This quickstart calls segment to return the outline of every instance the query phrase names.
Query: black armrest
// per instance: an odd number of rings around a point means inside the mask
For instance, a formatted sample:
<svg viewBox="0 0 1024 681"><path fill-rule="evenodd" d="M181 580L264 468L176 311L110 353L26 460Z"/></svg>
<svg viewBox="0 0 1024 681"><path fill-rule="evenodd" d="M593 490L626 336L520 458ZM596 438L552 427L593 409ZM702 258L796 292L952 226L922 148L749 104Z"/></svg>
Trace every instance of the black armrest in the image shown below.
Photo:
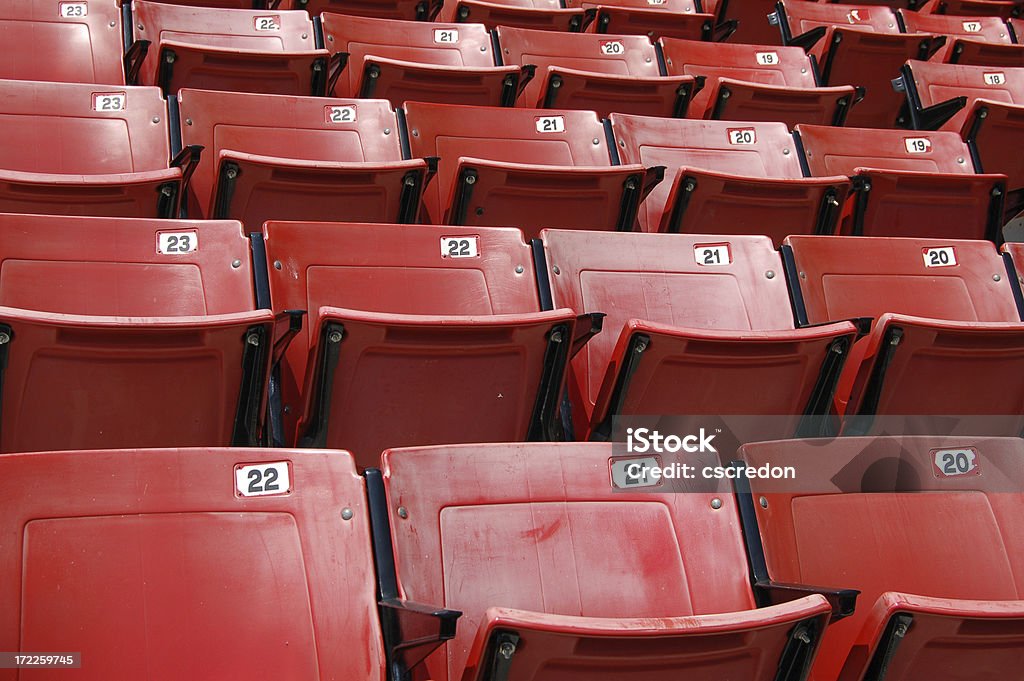
<svg viewBox="0 0 1024 681"><path fill-rule="evenodd" d="M271 362L272 367L276 367L293 339L302 328L302 320L306 310L287 310L275 316L273 352Z"/></svg>
<svg viewBox="0 0 1024 681"><path fill-rule="evenodd" d="M724 42L733 35L738 28L740 22L736 19L730 19L716 25L713 30L712 42Z"/></svg>
<svg viewBox="0 0 1024 681"><path fill-rule="evenodd" d="M201 145L189 145L182 148L180 152L170 161L170 167L179 167L182 171L182 185L183 189L187 187L192 176L200 161L201 154L205 148Z"/></svg>
<svg viewBox="0 0 1024 681"><path fill-rule="evenodd" d="M592 338L602 331L604 318L607 314L598 312L579 315L576 322L575 331L570 352L570 358L575 356L586 344Z"/></svg>
<svg viewBox="0 0 1024 681"><path fill-rule="evenodd" d="M765 600L773 605L787 602L810 595L818 594L824 596L832 608L831 623L854 614L856 601L860 591L855 589L843 589L796 584L782 583L771 581L760 580L754 583L754 590L765 596Z"/></svg>
<svg viewBox="0 0 1024 681"><path fill-rule="evenodd" d="M828 29L823 26L818 26L803 33L792 37L786 42L787 46L795 46L803 48L807 52L824 37Z"/></svg>
<svg viewBox="0 0 1024 681"><path fill-rule="evenodd" d="M127 85L138 85L138 74L151 46L151 41L145 40L136 40L131 45L126 52L123 58L126 81Z"/></svg>
<svg viewBox="0 0 1024 681"><path fill-rule="evenodd" d="M455 636L457 618L461 616L462 612L394 598L385 598L379 602L389 665L394 679L401 679L440 645Z"/></svg>

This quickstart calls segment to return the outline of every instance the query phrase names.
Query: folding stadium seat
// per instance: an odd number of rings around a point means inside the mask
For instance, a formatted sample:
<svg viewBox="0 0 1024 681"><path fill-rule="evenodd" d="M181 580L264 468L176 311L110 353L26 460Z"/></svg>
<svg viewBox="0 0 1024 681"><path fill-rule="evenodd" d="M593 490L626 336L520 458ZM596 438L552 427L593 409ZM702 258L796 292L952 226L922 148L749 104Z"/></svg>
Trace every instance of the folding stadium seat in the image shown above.
<svg viewBox="0 0 1024 681"><path fill-rule="evenodd" d="M128 80L133 84L158 85L169 95L186 88L292 95L323 95L329 91L329 81L337 71L326 50L316 47L313 23L304 11L232 10L171 5L143 0L132 0L134 42L129 47L125 60Z"/></svg>
<svg viewBox="0 0 1024 681"><path fill-rule="evenodd" d="M493 29L500 25L545 30L579 32L585 30L595 15L595 10L581 8L563 7L562 0L446 0L438 16L438 21L463 23L470 22L484 24L489 29Z"/></svg>
<svg viewBox="0 0 1024 681"><path fill-rule="evenodd" d="M270 311L256 311L248 244L237 222L196 222L106 218L0 215L0 365L2 373L0 452L115 447L244 445L259 441L273 321Z"/></svg>
<svg viewBox="0 0 1024 681"><path fill-rule="evenodd" d="M693 0L565 0L568 8L581 7L585 9L594 9L596 16L587 28L588 32L605 34L645 35L654 40L664 37L698 40L710 40L715 36L714 17L710 14L698 12Z"/></svg>
<svg viewBox="0 0 1024 681"><path fill-rule="evenodd" d="M667 77L661 73L657 54L649 39L643 36L583 34L564 35L548 31L498 27L496 33L504 61L508 63L537 66L538 72L533 80L526 85L519 99L520 104L527 107L593 110L603 117L612 111L670 117L683 117L696 88L694 77L687 75Z"/></svg>
<svg viewBox="0 0 1024 681"><path fill-rule="evenodd" d="M769 22L768 17L776 8L776 0L702 0L702 8L716 16L716 25L720 27L734 23L735 29L730 38L731 42L762 45L782 45L778 29Z"/></svg>
<svg viewBox="0 0 1024 681"><path fill-rule="evenodd" d="M942 14L958 16L994 16L1006 19L1013 17L1020 17L1024 3L1020 0L930 0L922 5L919 11L924 14Z"/></svg>
<svg viewBox="0 0 1024 681"><path fill-rule="evenodd" d="M578 435L590 422L590 436L596 440L610 435L612 416L724 414L785 416L778 426L782 432L796 433L803 415L819 416L830 405L835 384L856 331L849 321L796 330L781 259L768 238L755 236L624 234L545 230L542 235L553 306L570 308L579 313L605 311L604 330L573 359L568 391Z"/></svg>
<svg viewBox="0 0 1024 681"><path fill-rule="evenodd" d="M758 123L740 124L723 121L666 120L613 114L610 118L619 156L624 163L665 166L667 179L655 188L641 206L638 218L641 229L648 232L759 234L771 236L776 244L791 233L833 233L849 188L849 179L844 176L828 178L804 178L794 140L785 125L778 123Z"/></svg>
<svg viewBox="0 0 1024 681"><path fill-rule="evenodd" d="M348 453L265 449L196 448L56 452L0 455L4 492L0 496L0 614L0 645L15 650L78 652L81 669L34 670L31 674L45 679L70 674L84 681L128 679L213 681L226 678L318 679L386 679L386 648L403 658L402 651L382 641L365 487ZM384 614L401 612L423 637L426 650L449 637L457 612L418 613L414 605L392 599L381 603ZM5 669L4 679L17 678L18 671ZM358 646L358 654L338 641Z"/></svg>
<svg viewBox="0 0 1024 681"><path fill-rule="evenodd" d="M372 222L414 222L421 193L433 165L433 159L404 160L397 117L386 101L277 96L191 90L178 93L182 138L185 145L201 145L205 148L189 189L189 216L208 218L229 218L241 220L252 231L269 219L317 220L356 220Z"/></svg>
<svg viewBox="0 0 1024 681"><path fill-rule="evenodd" d="M791 127L799 123L842 125L857 97L853 86L817 87L814 64L801 49L794 47L730 44L662 39L661 44L667 72L676 75L704 76L707 81L704 88L694 96L690 109L690 116L725 120L782 121Z"/></svg>
<svg viewBox="0 0 1024 681"><path fill-rule="evenodd" d="M1024 146L1024 105L1011 105L987 99L975 99L962 128L962 134L971 148L975 164L980 171L1002 173L1007 176L1007 196L1004 215L1012 215L1024 210L1024 167L1021 163L1020 151Z"/></svg>
<svg viewBox="0 0 1024 681"><path fill-rule="evenodd" d="M782 248L792 282L798 282L803 311L801 322L813 325L853 318L870 317L875 320L871 332L854 347L837 395L838 408L849 416L898 415L1017 415L1024 414L1024 333L1016 278L990 242L941 238L929 239L792 236Z"/></svg>
<svg viewBox="0 0 1024 681"><path fill-rule="evenodd" d="M951 16L900 11L897 15L904 32L929 33L947 36L947 43L933 56L932 61L995 66L1024 66L1024 46L1014 45L1007 24L997 17Z"/></svg>
<svg viewBox="0 0 1024 681"><path fill-rule="evenodd" d="M742 495L740 501L756 575L782 582L796 579L860 590L855 614L828 627L810 675L812 681L842 679L884 679L891 681L926 679L967 679L989 681L1016 677L1024 651L1024 581L1016 568L1024 554L1019 518L1024 506L1020 465L1024 450L1019 438L945 437L882 437L770 442L746 445L741 452L746 466L793 466L797 482L750 481L751 495Z"/></svg>
<svg viewBox="0 0 1024 681"><path fill-rule="evenodd" d="M1024 20L1017 18L1012 18L1007 20L1007 22L1016 39L1015 42L1020 43L1024 43Z"/></svg>
<svg viewBox="0 0 1024 681"><path fill-rule="evenodd" d="M157 88L0 80L0 212L152 217L174 217L178 208L183 179L187 180L193 155L186 152L170 163L170 144L167 126L167 108Z"/></svg>
<svg viewBox="0 0 1024 681"><path fill-rule="evenodd" d="M603 125L594 112L555 110L505 109L409 103L405 108L412 154L440 157L438 177L423 193L424 218L433 224L516 225L531 238L543 227L600 230L632 230L640 203L663 176L663 167L646 168L637 164L612 166Z"/></svg>
<svg viewBox="0 0 1024 681"><path fill-rule="evenodd" d="M1013 68L930 63L911 60L903 68L900 82L906 92L906 115L911 128L925 130L934 130L938 129L960 131L967 117L970 108L976 100L987 100L1007 104L1024 105L1024 68Z"/></svg>
<svg viewBox="0 0 1024 681"><path fill-rule="evenodd" d="M344 441L361 466L373 466L385 447L461 442L514 441L548 438L569 355L576 342L576 315L569 309L541 312L530 249L516 229L322 223L268 223L264 227L273 308L278 311L309 310L309 320L289 347L279 374L288 440L298 415L298 440L303 446L334 447Z"/></svg>
<svg viewBox="0 0 1024 681"><path fill-rule="evenodd" d="M802 677L813 656L832 610L826 597L815 588L794 587L782 602L757 609L749 580L740 523L732 494L697 492L675 493L661 487L627 488L626 466L651 464L653 458L616 458L611 445L587 443L448 446L384 452L384 472L366 475L371 506L389 514L400 594L463 611L455 637L425 660L426 675L438 681L496 678L519 681L553 678L635 678L650 681L736 679L759 681ZM826 592L837 608L849 605L850 593ZM666 466L681 459L665 455Z"/></svg>
<svg viewBox="0 0 1024 681"><path fill-rule="evenodd" d="M322 22L327 48L333 53L343 53L344 69L334 88L335 96L387 99L399 107L406 101L425 101L488 106L513 106L522 86L529 80L531 71L517 66L495 66L491 37L485 27L479 24L442 24L365 18L325 13Z"/></svg>
<svg viewBox="0 0 1024 681"><path fill-rule="evenodd" d="M968 146L955 133L870 129L838 129L820 126L797 126L795 133L804 151L805 160L811 176L849 175L854 184L842 227L842 233L862 236L897 236L1001 240L1002 215L1007 178L1003 175L975 174Z"/></svg>
<svg viewBox="0 0 1024 681"><path fill-rule="evenodd" d="M801 46L816 58L821 67L822 85L849 84L865 89L864 100L849 114L847 125L863 127L891 127L897 117L902 97L893 90L891 81L899 75L899 69L908 58L928 59L944 42L943 38L924 34L900 34L896 13L889 7L818 3L799 0L780 0L772 21L778 22L785 45Z"/></svg>
<svg viewBox="0 0 1024 681"><path fill-rule="evenodd" d="M335 12L346 15L399 20L431 21L439 13L442 4L441 0L282 0L280 9L290 8L308 11L312 16L324 12Z"/></svg>
<svg viewBox="0 0 1024 681"><path fill-rule="evenodd" d="M0 79L13 79L83 83L124 84L120 12L114 1L78 0L43 2L36 0L4 0L0 5L0 40L4 46L0 53Z"/></svg>

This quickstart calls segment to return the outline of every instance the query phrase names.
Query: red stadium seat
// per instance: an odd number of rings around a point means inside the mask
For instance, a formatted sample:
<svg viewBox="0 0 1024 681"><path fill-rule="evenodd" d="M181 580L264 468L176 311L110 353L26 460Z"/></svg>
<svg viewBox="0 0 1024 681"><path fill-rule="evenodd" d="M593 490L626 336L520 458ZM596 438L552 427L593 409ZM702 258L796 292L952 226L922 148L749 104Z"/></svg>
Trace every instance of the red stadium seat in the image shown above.
<svg viewBox="0 0 1024 681"><path fill-rule="evenodd" d="M868 129L839 129L817 126L797 126L797 131L811 176L849 175L854 181L850 210L853 214L843 227L843 233L861 236L898 236L1001 240L1002 214L1006 184L1006 176L975 174L968 146L955 133Z"/></svg>
<svg viewBox="0 0 1024 681"><path fill-rule="evenodd" d="M735 25L735 29L729 34L731 42L747 44L768 45L781 45L781 37L777 28L770 23L768 17L776 8L776 0L702 0L702 7L705 11L713 13L717 18L716 23L718 27Z"/></svg>
<svg viewBox="0 0 1024 681"><path fill-rule="evenodd" d="M848 415L1024 415L1024 329L1018 304L1015 278L991 243L943 238L929 239L794 236L787 239L783 255L792 262L791 281L798 281L807 322L812 325L857 317L872 317L875 321L870 334L856 344L840 386L838 402Z"/></svg>
<svg viewBox="0 0 1024 681"><path fill-rule="evenodd" d="M642 205L638 218L642 231L697 233L760 234L771 236L777 245L791 233L833 233L849 188L849 180L844 176L828 178L805 178L802 174L799 156L793 137L782 123L735 123L723 121L668 120L611 114L611 126L618 143L618 153L623 162L667 167L666 180L654 189Z"/></svg>
<svg viewBox="0 0 1024 681"><path fill-rule="evenodd" d="M385 19L427 21L432 20L441 9L441 0L282 0L280 9L288 8L292 9L305 10L314 16L322 12L335 12L351 16L360 16Z"/></svg>
<svg viewBox="0 0 1024 681"><path fill-rule="evenodd" d="M752 495L740 499L757 569L777 581L801 580L860 590L855 615L829 626L810 676L811 680L884 678L888 681L915 681L919 679L967 679L987 681L1016 677L1024 651L1024 580L1016 569L1024 555L1019 519L1024 506L1020 463L1024 450L1019 439L972 437L847 438L759 443L743 446L742 457L749 468L791 466L796 470L796 482L750 481Z"/></svg>
<svg viewBox="0 0 1024 681"><path fill-rule="evenodd" d="M1005 214L1014 215L1024 208L1024 168L1020 161L1020 150L1024 144L1024 105L1011 105L984 99L976 99L965 120L961 133L975 155L975 163L979 170L1006 174L1008 191Z"/></svg>
<svg viewBox="0 0 1024 681"><path fill-rule="evenodd" d="M119 9L114 1L78 0L43 2L36 0L4 0L0 7L0 79L12 79L117 85L125 83L122 56L121 19Z"/></svg>
<svg viewBox="0 0 1024 681"><path fill-rule="evenodd" d="M237 222L154 221L133 219L0 215L0 370L2 374L2 422L0 452L116 447L245 445L259 442L273 328L273 315L267 310L256 311L248 242Z"/></svg>
<svg viewBox="0 0 1024 681"><path fill-rule="evenodd" d="M408 101L423 101L486 106L513 106L522 87L530 78L530 71L514 65L495 66L491 37L483 25L475 24L442 24L365 18L325 13L322 22L327 48L333 53L344 53L345 67L334 89L335 96L387 99L397 107Z"/></svg>
<svg viewBox="0 0 1024 681"><path fill-rule="evenodd" d="M603 117L613 111L654 116L683 117L696 88L694 78L688 75L668 77L661 75L656 50L647 37L642 36L585 34L564 35L552 32L498 26L496 33L505 63L537 66L536 78L526 85L518 102L526 107L593 110Z"/></svg>
<svg viewBox="0 0 1024 681"><path fill-rule="evenodd" d="M170 167L170 143L167 126L167 108L157 88L0 80L0 212L142 217L173 217L177 214L183 182L183 168Z"/></svg>
<svg viewBox="0 0 1024 681"><path fill-rule="evenodd" d="M785 44L803 47L820 63L822 85L848 84L864 88L864 100L850 112L846 122L849 126L870 127L891 127L898 116L902 96L893 91L891 81L899 75L899 69L908 58L928 59L943 43L943 38L924 34L901 34L895 12L889 7L817 3L798 0L780 0L774 19L779 25Z"/></svg>
<svg viewBox="0 0 1024 681"><path fill-rule="evenodd" d="M229 218L241 220L249 230L258 230L266 219L316 220L358 220L370 222L413 222L418 211L420 194L434 161L403 160L397 117L385 101L275 96L205 91L183 90L178 95L183 142L206 147L189 189L189 215L211 219Z"/></svg>
<svg viewBox="0 0 1024 681"><path fill-rule="evenodd" d="M573 359L569 393L574 412L590 420L592 438L608 437L613 415L657 415L736 414L786 417L774 437L796 432L802 415L823 415L821 408L828 406L856 328L847 322L796 330L781 259L768 238L751 236L616 234L545 230L542 234L554 307L568 307L579 313L605 311L604 330Z"/></svg>
<svg viewBox="0 0 1024 681"><path fill-rule="evenodd" d="M1024 8L1023 0L930 0L922 5L919 11L924 14L944 14L958 16L994 16L1006 19L1020 17Z"/></svg>
<svg viewBox="0 0 1024 681"><path fill-rule="evenodd" d="M782 121L791 127L799 123L842 125L855 101L855 89L849 85L824 88L817 87L814 66L801 49L793 47L729 44L663 39L661 43L668 73L678 75L702 76L707 79L704 89L695 96L690 108L690 118L708 118L737 121Z"/></svg>
<svg viewBox="0 0 1024 681"><path fill-rule="evenodd" d="M756 609L733 495L674 492L653 486L637 491L625 487L627 464L651 458L616 459L610 444L452 445L385 452L382 491L376 474L367 480L372 505L388 509L401 592L407 597L464 611L455 638L425 660L425 677L439 681L482 680L496 667L507 681L534 681L551 677L641 679L649 681L735 679L759 681L787 678L784 671L808 665L829 617L829 603L818 593L796 594L786 603Z"/></svg>
<svg viewBox="0 0 1024 681"><path fill-rule="evenodd" d="M309 310L308 322L289 347L280 374L288 437L293 432L294 416L299 416L297 440L305 446L332 447L344 441L361 466L374 466L383 448L444 442L516 441L548 437L574 336L576 317L569 309L541 313L531 252L516 229L270 222L264 227L274 310Z"/></svg>
<svg viewBox="0 0 1024 681"><path fill-rule="evenodd" d="M662 176L663 168L646 168L639 165L611 166L604 128L596 113L579 111L482 108L410 103L406 107L412 154L441 157L438 176L423 196L425 219L433 224L516 225L532 239L543 227L556 226L569 229L632 230L640 203Z"/></svg>
<svg viewBox="0 0 1024 681"><path fill-rule="evenodd" d="M0 614L0 646L14 650L79 651L82 667L69 672L82 681L128 679L213 681L226 678L383 679L386 667L378 615L373 556L364 485L347 453L260 449L154 449L138 450L11 454L0 457L5 483L0 500ZM41 678L70 673L49 668L30 673ZM338 641L358 644L358 655Z"/></svg>
<svg viewBox="0 0 1024 681"><path fill-rule="evenodd" d="M714 17L710 14L697 12L693 0L566 0L566 8L580 7L594 10L597 14L586 30L593 33L637 35L646 35L652 40L667 37L695 40L710 40L714 35Z"/></svg>
<svg viewBox="0 0 1024 681"><path fill-rule="evenodd" d="M1007 24L998 17L951 16L901 11L897 14L904 32L919 33L929 33L947 36L947 43L933 56L932 61L966 64L1001 66L1024 66L1024 46L1014 45Z"/></svg>
<svg viewBox="0 0 1024 681"><path fill-rule="evenodd" d="M901 79L906 91L909 123L914 129L933 130L939 129L959 131L967 118L970 108L976 100L982 99L1007 104L1024 105L1024 68L1013 68L930 63L911 60L905 65Z"/></svg>
<svg viewBox="0 0 1024 681"><path fill-rule="evenodd" d="M329 81L335 69L326 50L316 48L313 23L305 12L274 10L231 10L170 5L144 0L132 0L134 39L126 57L129 83L158 86L171 96L183 88L192 88L290 95L322 95L328 92Z"/></svg>
<svg viewBox="0 0 1024 681"><path fill-rule="evenodd" d="M578 32L585 30L594 17L595 11L591 9L563 7L560 0L446 0L437 18L442 22L477 23L484 24L489 29L493 29L500 25L544 30Z"/></svg>

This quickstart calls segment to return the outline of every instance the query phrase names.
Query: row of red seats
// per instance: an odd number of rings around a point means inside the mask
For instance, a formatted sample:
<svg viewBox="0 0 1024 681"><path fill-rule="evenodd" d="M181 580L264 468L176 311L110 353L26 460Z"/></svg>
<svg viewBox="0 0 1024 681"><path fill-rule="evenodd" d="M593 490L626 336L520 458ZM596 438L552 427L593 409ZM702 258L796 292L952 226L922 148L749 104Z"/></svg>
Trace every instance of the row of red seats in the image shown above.
<svg viewBox="0 0 1024 681"><path fill-rule="evenodd" d="M966 678L985 681L1013 678L1024 650L1024 584L1013 566L1024 556L1021 439L906 437L768 442L744 446L736 466L794 466L798 483L739 479L735 485L631 478L628 469L658 462L605 444L464 445L386 451L380 469L360 475L347 452L274 449L177 449L4 455L0 519L0 645L16 650L81 652L81 669L54 672L86 680L269 678L404 679L540 681L557 669L560 677L776 681L791 680ZM659 462L667 469L685 460L665 453ZM17 679L17 670L0 670L0 679Z"/></svg>
<svg viewBox="0 0 1024 681"><path fill-rule="evenodd" d="M322 223L269 223L249 242L239 223L0 215L0 303L3 379L1 449L6 452L127 446L254 445L266 441L350 450L364 466L385 447L440 443L558 439L571 419L577 438L608 438L613 416L625 414L721 414L784 415L769 436L786 437L807 430L803 417L939 414L1011 415L1018 431L1024 406L1021 384L1024 338L1018 270L1024 272L1024 250L1014 243L1002 257L988 241L790 237L779 253L765 237L688 236L547 230L530 245L516 229ZM559 405L567 376L569 402ZM268 397L271 423L263 427Z"/></svg>
<svg viewBox="0 0 1024 681"><path fill-rule="evenodd" d="M319 17L312 20L305 10L230 10L134 0L122 3L117 0L86 0L74 1L8 0L0 10L0 24L9 48L0 64L0 78L83 82L158 85L171 94L183 86L285 94L320 95L328 94L345 57L342 47L325 36ZM459 12L448 22L431 25L445 33L432 47L451 47L451 36L483 29L481 24ZM663 34L694 39L709 38L710 19L704 14L693 21L686 13L683 25ZM479 65L483 56L487 66L501 65L499 55L474 54L470 65ZM573 16L566 21L581 24L585 13L581 8L556 11ZM381 38L372 33L363 37L380 44ZM41 52L34 47L41 44L49 46ZM489 21L487 27L494 28L499 21ZM613 25L604 20L605 33ZM336 29L345 23L334 19ZM427 50L420 50L424 58L430 57Z"/></svg>
<svg viewBox="0 0 1024 681"><path fill-rule="evenodd" d="M187 90L165 104L156 89L0 80L0 112L6 115L0 160L0 209L9 212L174 218L183 202L194 219L239 219L252 231L271 219L519 226L531 236L546 227L703 233L714 232L769 234L778 244L786 235L804 233L1001 239L1007 178L976 173L971 149L954 133L797 126L794 137L783 124L679 120L613 115L604 124L593 112L465 107L412 103L395 112L383 101L291 97ZM1008 172L1015 164L1003 154L995 169Z"/></svg>

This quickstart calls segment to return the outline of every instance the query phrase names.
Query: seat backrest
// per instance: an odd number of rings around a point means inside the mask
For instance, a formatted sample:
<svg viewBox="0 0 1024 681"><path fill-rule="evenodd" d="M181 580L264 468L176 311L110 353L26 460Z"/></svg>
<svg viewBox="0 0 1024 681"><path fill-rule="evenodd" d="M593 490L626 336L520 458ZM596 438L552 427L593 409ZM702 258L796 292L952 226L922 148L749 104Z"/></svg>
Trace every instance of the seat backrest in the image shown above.
<svg viewBox="0 0 1024 681"><path fill-rule="evenodd" d="M873 5L840 4L809 2L801 0L782 0L792 35L796 36L820 26L829 27L833 26L854 27L867 32L888 33L899 33L900 29L895 12L890 7Z"/></svg>
<svg viewBox="0 0 1024 681"><path fill-rule="evenodd" d="M807 165L812 176L855 175L858 167L900 171L971 174L974 170L968 147L956 133L948 132L895 130L858 128L834 128L826 126L797 125L795 130L802 144Z"/></svg>
<svg viewBox="0 0 1024 681"><path fill-rule="evenodd" d="M1024 598L1024 576L1017 567L1024 558L1024 537L1017 522L1024 509L1022 460L1024 445L1019 438L919 437L846 437L829 440L796 440L743 445L741 456L749 466L792 466L797 477L785 483L751 480L754 498L763 500L754 506L770 577L774 580L861 590L854 615L831 628L816 667L822 678L835 678L861 627L872 615L883 593L892 592L944 599L966 599L970 601L1010 601ZM996 621L970 618L956 633L967 636L1019 631L1019 624L1009 622L1000 630ZM993 655L993 670L1009 658L1001 656L998 643L969 652ZM934 654L942 665L958 658L956 648L937 645ZM952 622L957 625L957 607L950 603ZM957 604L970 611L971 603Z"/></svg>
<svg viewBox="0 0 1024 681"><path fill-rule="evenodd" d="M1024 68L961 65L909 60L907 65L913 77L914 85L922 107L927 107L963 96L967 98L967 104L948 124L949 129L958 130L975 100L984 99L1010 104L1024 105Z"/></svg>
<svg viewBox="0 0 1024 681"><path fill-rule="evenodd" d="M500 26L496 30L504 62L508 64L537 65L539 72L536 81L543 81L542 72L549 66L613 75L655 77L660 75L654 47L646 36L579 33L564 34L538 30ZM537 82L533 90L538 90L541 84Z"/></svg>
<svg viewBox="0 0 1024 681"><path fill-rule="evenodd" d="M141 317L198 316L244 312L256 309L249 245L237 221L148 220L144 219L16 215L0 215L0 305L44 312L98 316Z"/></svg>
<svg viewBox="0 0 1024 681"><path fill-rule="evenodd" d="M624 325L632 318L690 329L739 330L760 331L794 329L794 319L780 257L769 237L638 233L595 233L553 229L542 232L554 307L572 309L578 313L605 312L603 329L574 357L577 378L591 383L579 389L593 403L601 387L599 383Z"/></svg>
<svg viewBox="0 0 1024 681"><path fill-rule="evenodd" d="M442 5L442 0L283 0L281 8L303 9L315 16L322 12L334 12L352 16L359 16L403 20L431 21Z"/></svg>
<svg viewBox="0 0 1024 681"><path fill-rule="evenodd" d="M8 647L27 646L32 650L64 650L72 640L84 663L75 676L92 681L120 676L166 681L209 674L250 677L383 679L385 665L376 606L374 569L364 487L348 452L217 448L57 452L3 455L4 485L0 500L0 584L0 643ZM359 645L358 656L338 641Z"/></svg>
<svg viewBox="0 0 1024 681"><path fill-rule="evenodd" d="M167 126L167 109L158 88L94 85L90 84L18 81L0 81L0 169L26 172L74 174L78 175L127 173L166 169L170 159L170 144Z"/></svg>
<svg viewBox="0 0 1024 681"><path fill-rule="evenodd" d="M658 223L650 221L659 214L667 199L681 166L758 178L802 178L799 158L793 139L785 124L760 122L740 123L712 120L665 119L612 113L610 119L622 163L639 163L646 167L666 166L666 179L652 191L641 208L647 215L649 229Z"/></svg>
<svg viewBox="0 0 1024 681"><path fill-rule="evenodd" d="M753 607L736 508L731 495L668 492L649 486L639 493L612 486L631 459L615 459L611 445L590 443L539 443L449 446L386 451L382 459L390 511L402 505L406 514L392 517L392 534L401 589L405 598L464 611L454 640L427 660L431 678L459 678L470 646L486 609L493 606L586 617L661 617L741 611ZM720 509L711 506L712 496L721 498Z"/></svg>
<svg viewBox="0 0 1024 681"><path fill-rule="evenodd" d="M121 17L117 3L92 0L76 0L45 2L34 0L5 0L0 6L0 34L3 38L4 49L0 53L0 78L81 83L99 83L111 85L124 83Z"/></svg>
<svg viewBox="0 0 1024 681"><path fill-rule="evenodd" d="M1005 264L992 242L977 240L944 240L908 238L789 236L783 246L791 250L809 324L861 317L877 317L887 312L945 320L989 322L1020 322Z"/></svg>
<svg viewBox="0 0 1024 681"><path fill-rule="evenodd" d="M358 100L235 93L183 89L178 94L183 145L202 144L204 150L190 184L190 209L207 206L212 198L218 170L218 156L223 149L272 157L312 161L385 162L402 160L402 151L397 118L386 100Z"/></svg>
<svg viewBox="0 0 1024 681"><path fill-rule="evenodd" d="M268 222L264 225L272 306L275 311L308 310L309 318L288 350L288 362L301 384L312 329L319 309L324 306L397 314L481 316L535 312L540 310L531 252L518 229L375 224Z"/></svg>
<svg viewBox="0 0 1024 681"><path fill-rule="evenodd" d="M996 16L1006 19L1019 16L1024 5L1020 0L931 0L920 8L921 12L960 16Z"/></svg>
<svg viewBox="0 0 1024 681"><path fill-rule="evenodd" d="M354 84L360 76L364 56L368 55L418 63L460 67L491 67L495 65L490 36L482 24L441 24L360 17L324 12L322 20L326 48L331 52L349 53L348 64L341 78L349 78Z"/></svg>
<svg viewBox="0 0 1024 681"><path fill-rule="evenodd" d="M816 83L811 63L804 50L798 47L786 47L775 45L759 45L720 43L663 38L661 42L667 70L670 74L697 75L732 78L761 84L796 87L813 88Z"/></svg>
<svg viewBox="0 0 1024 681"><path fill-rule="evenodd" d="M693 14L698 13L694 0L565 0L565 7L594 7L598 6L640 9L649 9L675 13L682 13ZM707 3L705 1L705 11L709 11L706 7Z"/></svg>
<svg viewBox="0 0 1024 681"><path fill-rule="evenodd" d="M307 13L301 10L228 10L220 8L171 5L145 0L132 0L135 40L152 40L151 53L161 41L172 41L221 48L270 52L302 52L315 50L313 25Z"/></svg>
<svg viewBox="0 0 1024 681"><path fill-rule="evenodd" d="M444 203L450 195L460 157L520 163L559 166L610 166L611 162L602 122L595 113L586 111L525 109L519 108L473 107L410 102L405 107L411 151L414 157L440 156L438 176L424 191L424 208L433 219L440 220Z"/></svg>
<svg viewBox="0 0 1024 681"><path fill-rule="evenodd" d="M703 11L715 14L718 24L731 21L737 22L736 31L730 38L733 42L752 44L781 44L781 37L778 27L769 23L768 16L774 12L777 4L776 0L702 0Z"/></svg>
<svg viewBox="0 0 1024 681"><path fill-rule="evenodd" d="M933 14L924 14L912 11L898 10L898 16L906 33L928 33L995 43L1012 43L1006 24L999 17L985 17L953 16Z"/></svg>

